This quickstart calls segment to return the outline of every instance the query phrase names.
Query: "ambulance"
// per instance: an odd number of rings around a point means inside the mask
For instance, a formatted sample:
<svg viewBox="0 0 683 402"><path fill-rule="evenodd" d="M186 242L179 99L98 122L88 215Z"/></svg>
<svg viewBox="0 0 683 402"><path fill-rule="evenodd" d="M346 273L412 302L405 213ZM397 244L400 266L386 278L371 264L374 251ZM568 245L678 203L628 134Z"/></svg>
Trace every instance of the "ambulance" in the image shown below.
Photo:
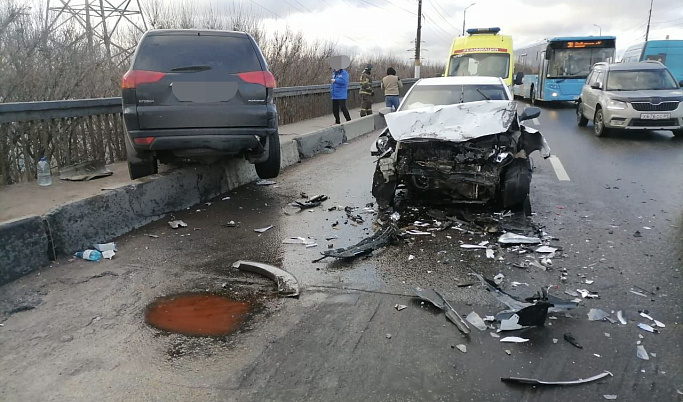
<svg viewBox="0 0 683 402"><path fill-rule="evenodd" d="M455 38L452 45L444 76L489 76L502 78L508 87L512 89L513 63L513 45L511 36L499 34L500 28L475 28L466 30L468 35Z"/></svg>

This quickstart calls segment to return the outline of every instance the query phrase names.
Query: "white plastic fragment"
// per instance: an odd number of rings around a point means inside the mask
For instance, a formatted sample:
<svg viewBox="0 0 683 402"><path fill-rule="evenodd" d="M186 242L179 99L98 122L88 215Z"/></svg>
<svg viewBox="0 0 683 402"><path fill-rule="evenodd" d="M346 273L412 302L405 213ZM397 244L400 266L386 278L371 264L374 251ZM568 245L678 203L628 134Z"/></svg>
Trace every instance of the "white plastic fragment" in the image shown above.
<svg viewBox="0 0 683 402"><path fill-rule="evenodd" d="M639 323L638 326L641 329L645 331L653 333L658 332L656 333L660 332L649 325L643 323Z"/></svg>
<svg viewBox="0 0 683 402"><path fill-rule="evenodd" d="M394 308L398 311L400 311L408 307L406 305L396 304L395 304Z"/></svg>
<svg viewBox="0 0 683 402"><path fill-rule="evenodd" d="M271 225L263 228L254 229L255 232L259 233L263 233L274 227L275 226Z"/></svg>
<svg viewBox="0 0 683 402"><path fill-rule="evenodd" d="M110 251L116 251L116 245L113 241L109 243L101 244L95 244L93 247L97 250L101 252Z"/></svg>
<svg viewBox="0 0 683 402"><path fill-rule="evenodd" d="M558 339L554 338L552 340L554 344L557 344L558 343Z"/></svg>
<svg viewBox="0 0 683 402"><path fill-rule="evenodd" d="M409 255L408 258L409 261L414 259L416 257L413 255Z"/></svg>
<svg viewBox="0 0 683 402"><path fill-rule="evenodd" d="M622 312L621 310L617 312L617 316L619 320L619 321L622 325L626 325L627 323L623 316L623 310Z"/></svg>
<svg viewBox="0 0 683 402"><path fill-rule="evenodd" d="M493 250L489 248L487 248L486 251L486 257L489 259L495 259L495 255Z"/></svg>
<svg viewBox="0 0 683 402"><path fill-rule="evenodd" d="M306 246L304 247L309 248L316 247L319 245L316 243L308 243L304 245Z"/></svg>
<svg viewBox="0 0 683 402"><path fill-rule="evenodd" d="M648 319L652 321L654 321L654 319L646 313L641 311L640 316Z"/></svg>
<svg viewBox="0 0 683 402"><path fill-rule="evenodd" d="M637 291L631 290L630 291L630 292L637 295L643 297L647 297L645 298L649 297L643 293Z"/></svg>
<svg viewBox="0 0 683 402"><path fill-rule="evenodd" d="M604 397L604 398L608 400L615 400L617 399L617 395L613 395L607 394L602 396Z"/></svg>
<svg viewBox="0 0 683 402"><path fill-rule="evenodd" d="M232 198L228 196L223 198L222 197L222 201L226 201L231 199Z"/></svg>
<svg viewBox="0 0 683 402"><path fill-rule="evenodd" d="M552 247L548 246L542 246L534 250L538 253L553 253L557 251L557 248Z"/></svg>
<svg viewBox="0 0 683 402"><path fill-rule="evenodd" d="M102 252L102 256L103 258L111 260L115 255L115 251L113 250L106 250Z"/></svg>
<svg viewBox="0 0 683 402"><path fill-rule="evenodd" d="M467 249L485 249L488 247L484 246L468 244L462 244L461 243L460 248Z"/></svg>
<svg viewBox="0 0 683 402"><path fill-rule="evenodd" d="M528 339L517 337L506 337L501 339L500 338L500 342L514 343L522 343L527 342L530 340Z"/></svg>
<svg viewBox="0 0 683 402"><path fill-rule="evenodd" d="M610 315L601 309L591 309L588 313L588 319L591 321L601 321L605 319Z"/></svg>
<svg viewBox="0 0 683 402"><path fill-rule="evenodd" d="M468 322L481 331L483 331L487 329L487 327L485 323L482 319L477 313L473 311L473 312L469 313L465 318Z"/></svg>
<svg viewBox="0 0 683 402"><path fill-rule="evenodd" d="M184 221L180 220L173 220L175 221L170 221L168 222L169 226L173 229L176 229L180 227L186 227L188 226Z"/></svg>
<svg viewBox="0 0 683 402"><path fill-rule="evenodd" d="M499 286L502 284L505 278L505 277L502 273L498 273L500 274L495 275L493 279L494 283Z"/></svg>
<svg viewBox="0 0 683 402"><path fill-rule="evenodd" d="M515 234L516 233L507 232L499 237L498 242L502 244L538 244L542 241L537 237L531 237Z"/></svg>
<svg viewBox="0 0 683 402"><path fill-rule="evenodd" d="M596 294L591 294L590 291L589 291L585 289L576 289L576 290L580 295L581 293L582 298L597 298L600 296Z"/></svg>
<svg viewBox="0 0 683 402"><path fill-rule="evenodd" d="M594 283L594 280L585 280L585 284L586 284L590 285Z"/></svg>
<svg viewBox="0 0 683 402"><path fill-rule="evenodd" d="M498 333L492 332L491 331L490 335L495 338L500 338L500 335L496 334Z"/></svg>
<svg viewBox="0 0 683 402"><path fill-rule="evenodd" d="M463 353L466 353L467 351L466 345L462 344L459 344L455 346Z"/></svg>
<svg viewBox="0 0 683 402"><path fill-rule="evenodd" d="M653 320L656 326L661 328L665 328L665 324L664 324L661 322L657 320Z"/></svg>
<svg viewBox="0 0 683 402"><path fill-rule="evenodd" d="M637 348L637 357L644 360L649 360L649 357L647 352L643 345L638 345Z"/></svg>

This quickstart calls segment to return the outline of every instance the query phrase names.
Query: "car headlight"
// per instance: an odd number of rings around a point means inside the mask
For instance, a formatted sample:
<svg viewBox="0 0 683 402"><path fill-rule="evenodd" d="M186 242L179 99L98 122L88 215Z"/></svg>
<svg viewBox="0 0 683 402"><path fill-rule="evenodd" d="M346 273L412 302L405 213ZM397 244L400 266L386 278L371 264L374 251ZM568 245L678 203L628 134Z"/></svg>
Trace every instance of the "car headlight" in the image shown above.
<svg viewBox="0 0 683 402"><path fill-rule="evenodd" d="M609 100L608 103L607 107L608 109L617 110L623 110L627 108L627 103L622 101L614 100Z"/></svg>

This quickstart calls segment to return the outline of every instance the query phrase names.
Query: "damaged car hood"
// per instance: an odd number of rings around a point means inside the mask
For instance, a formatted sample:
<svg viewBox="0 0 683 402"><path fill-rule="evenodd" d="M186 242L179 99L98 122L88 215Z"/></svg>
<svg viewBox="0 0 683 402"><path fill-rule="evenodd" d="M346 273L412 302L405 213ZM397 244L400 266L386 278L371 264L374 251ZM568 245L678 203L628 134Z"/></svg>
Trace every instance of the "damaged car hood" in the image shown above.
<svg viewBox="0 0 683 402"><path fill-rule="evenodd" d="M462 142L489 135L507 131L516 118L517 107L516 102L505 100L490 100L448 105L431 106L386 114L386 120L391 136L398 141L440 140L455 142Z"/></svg>

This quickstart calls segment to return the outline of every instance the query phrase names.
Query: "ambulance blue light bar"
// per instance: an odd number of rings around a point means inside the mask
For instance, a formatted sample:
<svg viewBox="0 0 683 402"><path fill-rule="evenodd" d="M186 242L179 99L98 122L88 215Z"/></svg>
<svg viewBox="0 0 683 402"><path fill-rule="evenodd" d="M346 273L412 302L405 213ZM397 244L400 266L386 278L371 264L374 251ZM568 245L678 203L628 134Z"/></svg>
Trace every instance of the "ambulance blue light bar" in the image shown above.
<svg viewBox="0 0 683 402"><path fill-rule="evenodd" d="M467 30L468 35L479 34L496 34L500 31L500 27L493 27L489 28L472 28Z"/></svg>

